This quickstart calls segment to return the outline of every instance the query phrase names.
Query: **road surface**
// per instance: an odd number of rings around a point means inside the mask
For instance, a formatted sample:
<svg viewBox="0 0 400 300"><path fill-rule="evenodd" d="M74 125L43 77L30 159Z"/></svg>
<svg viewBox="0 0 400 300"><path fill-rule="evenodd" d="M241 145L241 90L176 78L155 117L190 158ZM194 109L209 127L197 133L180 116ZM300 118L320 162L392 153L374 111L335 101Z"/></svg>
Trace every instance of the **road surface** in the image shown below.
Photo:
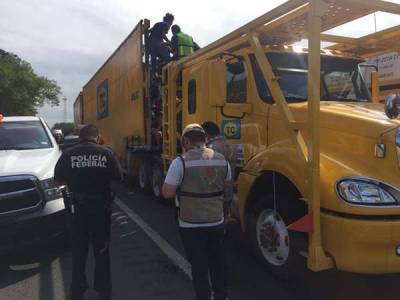
<svg viewBox="0 0 400 300"><path fill-rule="evenodd" d="M194 299L190 276L190 265L187 263L179 237L174 209L172 203L155 199L124 185L117 185L115 189L117 193L117 199L114 203L112 221L112 244L111 249L112 259L113 293L112 299L124 300L169 299L179 300ZM393 300L400 299L400 275L377 276L357 275L333 270L319 273L315 273L305 270L298 270L291 282L284 282L277 279L261 264L250 255L237 224L230 224L227 236L227 258L229 270L230 300L255 299L297 299L344 299L355 300L378 299ZM0 258L0 300L39 299L43 300L68 299L71 270L71 256L67 248L53 241L20 249ZM96 299L97 294L91 288L86 294L86 299ZM88 268L89 280L94 261L89 255Z"/></svg>

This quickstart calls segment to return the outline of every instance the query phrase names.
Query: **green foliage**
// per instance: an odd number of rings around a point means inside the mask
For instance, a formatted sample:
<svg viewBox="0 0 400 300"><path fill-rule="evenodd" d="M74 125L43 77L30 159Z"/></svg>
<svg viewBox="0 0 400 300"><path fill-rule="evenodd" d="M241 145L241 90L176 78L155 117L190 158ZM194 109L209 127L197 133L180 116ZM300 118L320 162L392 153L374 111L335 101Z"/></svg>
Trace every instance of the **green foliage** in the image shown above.
<svg viewBox="0 0 400 300"><path fill-rule="evenodd" d="M73 133L74 129L74 123L55 123L52 128L52 130L55 129L61 129L64 135L65 136L70 135L68 134Z"/></svg>
<svg viewBox="0 0 400 300"><path fill-rule="evenodd" d="M16 55L0 49L0 113L7 115L36 115L38 107L42 106L47 103L54 107L60 103L58 97L61 92L61 89L54 80L50 80L46 77L37 75L29 63L21 59Z"/></svg>

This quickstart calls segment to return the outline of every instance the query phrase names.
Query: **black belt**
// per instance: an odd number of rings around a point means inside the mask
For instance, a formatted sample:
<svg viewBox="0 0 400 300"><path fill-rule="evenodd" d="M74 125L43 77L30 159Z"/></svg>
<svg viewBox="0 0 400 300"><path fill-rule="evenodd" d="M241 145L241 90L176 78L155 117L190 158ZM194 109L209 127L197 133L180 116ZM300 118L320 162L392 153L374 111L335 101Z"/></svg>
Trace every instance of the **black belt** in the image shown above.
<svg viewBox="0 0 400 300"><path fill-rule="evenodd" d="M180 196L183 196L197 198L208 198L220 196L224 195L224 191L213 192L209 193L196 193L190 192L180 191Z"/></svg>

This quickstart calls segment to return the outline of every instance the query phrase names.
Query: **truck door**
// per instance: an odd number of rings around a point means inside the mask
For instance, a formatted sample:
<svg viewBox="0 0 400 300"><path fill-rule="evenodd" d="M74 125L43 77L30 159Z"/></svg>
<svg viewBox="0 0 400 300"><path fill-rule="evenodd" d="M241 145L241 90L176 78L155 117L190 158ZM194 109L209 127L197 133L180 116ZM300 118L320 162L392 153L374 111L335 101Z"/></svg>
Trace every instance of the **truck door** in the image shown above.
<svg viewBox="0 0 400 300"><path fill-rule="evenodd" d="M205 61L183 70L183 84L182 88L183 94L183 104L182 108L183 122L183 127L192 123L197 123L201 124L205 121L210 121L217 122L216 115L216 107L212 106L211 100L213 87L209 85L212 80L209 76L212 66L209 61Z"/></svg>
<svg viewBox="0 0 400 300"><path fill-rule="evenodd" d="M221 132L231 143L236 145L238 161L236 166L242 166L253 156L267 148L267 126L269 105L259 100L257 92L251 71L250 63L247 55L231 57L225 59L223 67L223 81L224 97L223 102L217 111L217 124L219 124Z"/></svg>
<svg viewBox="0 0 400 300"><path fill-rule="evenodd" d="M192 123L202 123L206 121L214 121L220 128L221 132L231 143L236 145L238 161L237 167L243 166L253 155L267 148L267 126L269 105L259 99L256 86L251 71L249 57L245 56L231 56L205 61L183 70L183 104L182 108L183 116L183 126Z"/></svg>

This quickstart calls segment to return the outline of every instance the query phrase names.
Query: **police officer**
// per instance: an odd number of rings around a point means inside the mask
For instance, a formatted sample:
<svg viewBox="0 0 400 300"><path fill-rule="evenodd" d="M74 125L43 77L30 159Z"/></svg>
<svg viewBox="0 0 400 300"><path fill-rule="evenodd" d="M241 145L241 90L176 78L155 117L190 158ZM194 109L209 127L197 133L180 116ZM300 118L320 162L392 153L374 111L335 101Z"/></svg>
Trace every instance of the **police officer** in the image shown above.
<svg viewBox="0 0 400 300"><path fill-rule="evenodd" d="M181 28L177 25L172 25L171 30L173 35L171 39L171 45L173 56L174 59L177 60L181 58L191 54L198 50L200 48L197 43L194 42L192 36L189 35L181 31Z"/></svg>
<svg viewBox="0 0 400 300"><path fill-rule="evenodd" d="M98 144L99 137L97 128L93 125L87 125L81 129L79 136L80 140L79 144L65 151L57 162L55 169L55 182L67 184L69 195L66 200L71 216L72 266L71 299L76 300L83 299L83 295L88 287L85 271L86 259L88 252L89 244L92 244L95 259L94 282L94 288L99 294L99 299L109 299L111 295L110 257L109 252L111 215L111 204L112 198L110 185L112 180L121 180L120 168L111 150Z"/></svg>
<svg viewBox="0 0 400 300"><path fill-rule="evenodd" d="M211 300L211 291L209 280L210 275L213 296L214 300L226 299L227 293L224 247L224 224L223 203L232 199L231 173L229 164L222 155L205 146L205 132L199 124L190 124L183 131L183 146L187 152L173 160L169 168L163 187L163 196L167 198L176 197L178 207L178 219L182 241L189 261L192 267L192 275L196 298L198 300Z"/></svg>
<svg viewBox="0 0 400 300"><path fill-rule="evenodd" d="M224 155L225 159L229 162L233 175L235 172L237 155L234 146L227 141L225 137L221 136L219 128L217 124L211 121L207 121L202 124L202 126L206 134L206 140L207 138L206 146Z"/></svg>

